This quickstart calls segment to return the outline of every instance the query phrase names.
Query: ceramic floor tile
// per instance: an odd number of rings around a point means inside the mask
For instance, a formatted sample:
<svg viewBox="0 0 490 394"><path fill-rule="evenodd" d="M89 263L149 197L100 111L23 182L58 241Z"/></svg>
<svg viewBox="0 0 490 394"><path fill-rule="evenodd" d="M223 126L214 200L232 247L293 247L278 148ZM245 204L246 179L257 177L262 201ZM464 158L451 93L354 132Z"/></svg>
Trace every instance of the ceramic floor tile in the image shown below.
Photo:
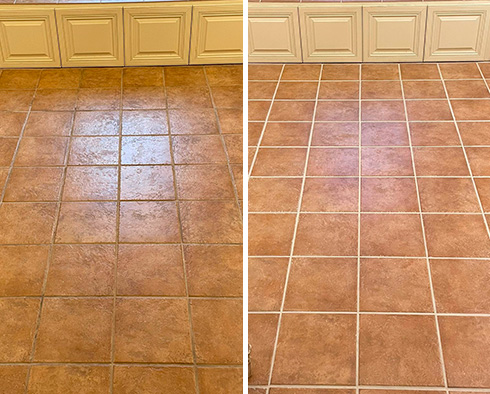
<svg viewBox="0 0 490 394"><path fill-rule="evenodd" d="M318 82L280 82L278 86L277 91L275 95L275 99L286 99L301 100L299 99L308 100L315 100L318 88Z"/></svg>
<svg viewBox="0 0 490 394"><path fill-rule="evenodd" d="M376 121L380 119L384 121L405 121L406 118L403 103L402 101L363 101L361 104L362 121Z"/></svg>
<svg viewBox="0 0 490 394"><path fill-rule="evenodd" d="M336 122L334 123L315 123L312 138L312 146L354 146L359 144L359 126L357 122Z"/></svg>
<svg viewBox="0 0 490 394"><path fill-rule="evenodd" d="M168 137L155 136L147 137L138 136L140 137L122 137L121 158L121 164L170 164L171 162L169 141Z"/></svg>
<svg viewBox="0 0 490 394"><path fill-rule="evenodd" d="M415 180L412 178L364 178L361 182L361 210L364 212L419 212Z"/></svg>
<svg viewBox="0 0 490 394"><path fill-rule="evenodd" d="M402 94L401 85L399 81L362 81L361 86L361 99L378 99L376 100L385 99L395 99L402 100Z"/></svg>
<svg viewBox="0 0 490 394"><path fill-rule="evenodd" d="M475 190L471 179L465 178L420 178L418 182L422 211L429 212L469 212L480 213L480 208Z"/></svg>
<svg viewBox="0 0 490 394"><path fill-rule="evenodd" d="M249 80L278 80L284 66L280 65L265 64L263 65L255 65L251 64L248 66Z"/></svg>
<svg viewBox="0 0 490 394"><path fill-rule="evenodd" d="M4 200L8 202L19 201L58 201L62 184L63 168L59 167L17 167L12 170L5 193Z"/></svg>
<svg viewBox="0 0 490 394"><path fill-rule="evenodd" d="M475 63L449 63L445 64L440 64L439 67L441 71L442 77L445 79L480 79L481 75L477 66Z"/></svg>
<svg viewBox="0 0 490 394"><path fill-rule="evenodd" d="M248 306L249 310L258 311L267 311L271 310L278 311L281 305L289 259L287 258L250 258L248 263L249 273Z"/></svg>
<svg viewBox="0 0 490 394"><path fill-rule="evenodd" d="M34 89L37 87L40 75L40 70L4 70L0 77L0 89Z"/></svg>
<svg viewBox="0 0 490 394"><path fill-rule="evenodd" d="M400 64L401 74L401 78L404 80L433 79L440 79L440 75L438 69L437 64L417 64L406 63Z"/></svg>
<svg viewBox="0 0 490 394"><path fill-rule="evenodd" d="M35 95L32 105L32 110L37 111L67 111L74 110L76 107L78 94L78 90L74 89L46 89L42 90L38 90Z"/></svg>
<svg viewBox="0 0 490 394"><path fill-rule="evenodd" d="M215 135L194 135L192 136L176 136L172 137L172 147L175 164L209 164L224 163L227 161L223 145L219 136Z"/></svg>
<svg viewBox="0 0 490 394"><path fill-rule="evenodd" d="M383 123L375 122L377 123L364 122L361 127L362 145L365 146L409 146L409 141L406 124L401 122L395 122Z"/></svg>
<svg viewBox="0 0 490 394"><path fill-rule="evenodd" d="M318 80L320 76L321 65L301 65L287 64L284 68L281 80Z"/></svg>
<svg viewBox="0 0 490 394"><path fill-rule="evenodd" d="M359 106L358 102L346 101L319 101L317 107L315 121L359 121ZM308 119L297 119L300 120L310 120Z"/></svg>
<svg viewBox="0 0 490 394"><path fill-rule="evenodd" d="M174 180L171 166L121 166L120 194L120 198L124 200L175 200Z"/></svg>
<svg viewBox="0 0 490 394"><path fill-rule="evenodd" d="M411 153L409 148L403 147L398 148L382 147L368 147L361 150L361 172L363 176L413 176L413 170Z"/></svg>
<svg viewBox="0 0 490 394"><path fill-rule="evenodd" d="M0 379L2 382L3 388L7 393L12 394L21 394L25 393L25 387L26 379L28 371L28 366L24 365L5 365L0 367Z"/></svg>
<svg viewBox="0 0 490 394"><path fill-rule="evenodd" d="M311 123L305 123L268 123L263 135L261 142L261 146L307 146L309 139L311 127Z"/></svg>
<svg viewBox="0 0 490 394"><path fill-rule="evenodd" d="M398 65L394 64L362 64L361 68L362 76L362 80L397 80L401 77L399 77Z"/></svg>
<svg viewBox="0 0 490 394"><path fill-rule="evenodd" d="M413 150L414 159L417 176L470 176L462 148L450 147L420 147Z"/></svg>
<svg viewBox="0 0 490 394"><path fill-rule="evenodd" d="M168 134L167 119L166 111L156 110L148 110L144 111L124 111L122 117L122 135L137 135L141 134L148 135L159 135Z"/></svg>
<svg viewBox="0 0 490 394"><path fill-rule="evenodd" d="M209 367L205 368L203 367L198 369L198 375L200 390L203 394L222 394L235 393L237 394L242 393L243 389L242 376L244 371L240 368L211 368Z"/></svg>
<svg viewBox="0 0 490 394"><path fill-rule="evenodd" d="M333 81L331 82L321 82L319 90L319 99L333 99L337 100L354 99L359 99L359 82L355 81L351 82L339 82ZM314 100L315 96L312 97Z"/></svg>
<svg viewBox="0 0 490 394"><path fill-rule="evenodd" d="M204 200L211 199L230 199L234 198L233 186L228 167L225 165L182 165L176 167L175 171L177 188L177 192L180 199L200 199Z"/></svg>
<svg viewBox="0 0 490 394"><path fill-rule="evenodd" d="M359 180L351 178L308 178L305 182L303 193L301 211L306 212L357 212L358 208ZM270 205L275 205L276 198L270 201Z"/></svg>
<svg viewBox="0 0 490 394"><path fill-rule="evenodd" d="M72 139L70 148L68 164L73 165L118 165L119 149L119 138L115 137L78 137Z"/></svg>
<svg viewBox="0 0 490 394"><path fill-rule="evenodd" d="M73 112L32 112L29 116L23 135L32 137L37 136L65 136L70 134L73 121Z"/></svg>
<svg viewBox="0 0 490 394"><path fill-rule="evenodd" d="M489 134L490 126L490 122L458 122L458 126L464 145L490 145L490 132Z"/></svg>
<svg viewBox="0 0 490 394"><path fill-rule="evenodd" d="M62 137L42 138L26 137L21 140L14 165L19 166L49 166L64 165L66 151L68 144L68 138Z"/></svg>
<svg viewBox="0 0 490 394"><path fill-rule="evenodd" d="M307 149L303 148L285 148L281 149L277 148L266 148L258 150L256 161L251 175L260 176L298 176L303 175L305 165Z"/></svg>
<svg viewBox="0 0 490 394"><path fill-rule="evenodd" d="M314 148L310 152L307 171L307 175L312 176L353 176L359 174L359 150L355 148Z"/></svg>
<svg viewBox="0 0 490 394"><path fill-rule="evenodd" d="M291 244L293 236L296 215L292 214L249 214L249 255L256 255L285 256L290 254Z"/></svg>
<svg viewBox="0 0 490 394"><path fill-rule="evenodd" d="M325 64L323 67L323 71L321 79L324 80L359 80L359 72L360 68L359 65L344 64L340 65L332 64Z"/></svg>
<svg viewBox="0 0 490 394"><path fill-rule="evenodd" d="M14 112L0 111L0 136L4 137L9 136L19 136L24 126L25 121L27 117L27 114L22 112Z"/></svg>
<svg viewBox="0 0 490 394"><path fill-rule="evenodd" d="M435 146L456 145L460 145L458 133L454 124L446 122L410 122L410 131L412 143L415 146ZM461 132L461 125L460 130Z"/></svg>
<svg viewBox="0 0 490 394"><path fill-rule="evenodd" d="M173 134L218 134L218 128L215 111L212 109L201 109L197 112L193 110L178 109L174 110L170 109L168 113L170 128L170 132ZM123 126L123 134L124 132L124 124ZM148 134L145 130L144 134Z"/></svg>
<svg viewBox="0 0 490 394"><path fill-rule="evenodd" d="M39 89L74 89L80 86L82 71L81 69L45 69L42 70L38 86Z"/></svg>

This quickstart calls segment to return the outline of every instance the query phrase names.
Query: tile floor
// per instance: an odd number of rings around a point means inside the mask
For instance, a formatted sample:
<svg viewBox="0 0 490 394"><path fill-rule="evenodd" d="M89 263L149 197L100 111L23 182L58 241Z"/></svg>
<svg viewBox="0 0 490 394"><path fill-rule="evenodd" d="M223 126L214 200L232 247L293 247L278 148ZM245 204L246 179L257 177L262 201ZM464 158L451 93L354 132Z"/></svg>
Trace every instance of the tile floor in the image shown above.
<svg viewBox="0 0 490 394"><path fill-rule="evenodd" d="M47 393L51 394L208 393L241 393L242 338L241 334L242 276L241 166L242 158L242 66L195 67L37 70L4 70L0 75L0 336L0 390L1 394Z"/></svg>
<svg viewBox="0 0 490 394"><path fill-rule="evenodd" d="M490 99L490 64L463 63L459 64L313 65L253 65L249 67L250 167L249 190L249 331L252 354L250 393L286 394L325 394L335 387L344 393L383 393L406 389L422 392L490 391Z"/></svg>

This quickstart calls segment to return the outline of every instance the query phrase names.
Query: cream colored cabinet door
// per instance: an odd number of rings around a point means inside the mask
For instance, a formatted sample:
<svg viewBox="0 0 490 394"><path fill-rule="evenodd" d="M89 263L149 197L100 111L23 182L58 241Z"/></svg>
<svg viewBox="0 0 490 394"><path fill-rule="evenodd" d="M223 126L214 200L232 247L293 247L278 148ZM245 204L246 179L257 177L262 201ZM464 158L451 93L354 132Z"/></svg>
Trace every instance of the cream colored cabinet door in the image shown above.
<svg viewBox="0 0 490 394"><path fill-rule="evenodd" d="M347 5L337 6L332 6L325 4L321 6L316 5L312 6L302 5L299 10L300 16L301 39L303 52L303 58L305 62L317 62L321 61L330 62L357 62L362 60L362 15L360 6L351 6Z"/></svg>
<svg viewBox="0 0 490 394"><path fill-rule="evenodd" d="M481 60L485 59L487 51L489 28L489 16L490 6L467 4L469 5L452 6L447 4L443 6L429 6L428 11L428 15L427 32L425 54L425 60L431 61L472 60Z"/></svg>
<svg viewBox="0 0 490 394"><path fill-rule="evenodd" d="M248 29L249 53L249 62L301 62L302 60L300 37L298 18L298 7L290 7L282 5L267 4L263 3L257 4L249 3Z"/></svg>
<svg viewBox="0 0 490 394"><path fill-rule="evenodd" d="M155 65L188 64L192 6L188 6L168 4L169 5L124 7L125 45L125 65Z"/></svg>
<svg viewBox="0 0 490 394"><path fill-rule="evenodd" d="M0 8L0 67L60 67L60 59L56 30L55 15L54 10L46 7L39 6L28 8L18 5L8 8Z"/></svg>
<svg viewBox="0 0 490 394"><path fill-rule="evenodd" d="M363 8L363 26L364 56L363 60L369 62L384 62L388 61L393 62L422 61L424 52L424 42L427 8L426 6L410 5L403 6L393 5L385 6L368 6Z"/></svg>
<svg viewBox="0 0 490 394"><path fill-rule="evenodd" d="M202 5L198 4L193 6L193 15L190 64L236 63L241 63L243 60L243 7L241 3L230 5L217 4L211 5Z"/></svg>
<svg viewBox="0 0 490 394"><path fill-rule="evenodd" d="M123 20L122 7L107 7L100 5L96 7L77 7L57 8L56 12L62 63L63 67L108 66L124 66L123 45Z"/></svg>

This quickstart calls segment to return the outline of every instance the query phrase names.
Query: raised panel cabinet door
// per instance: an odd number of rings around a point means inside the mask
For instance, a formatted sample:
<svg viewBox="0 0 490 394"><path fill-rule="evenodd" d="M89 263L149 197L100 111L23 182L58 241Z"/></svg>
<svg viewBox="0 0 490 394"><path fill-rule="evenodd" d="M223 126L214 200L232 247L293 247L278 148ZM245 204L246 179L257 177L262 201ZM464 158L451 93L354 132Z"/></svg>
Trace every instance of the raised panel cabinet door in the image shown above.
<svg viewBox="0 0 490 394"><path fill-rule="evenodd" d="M490 6L465 4L457 7L445 6L436 6L428 8L428 19L426 43L425 56L425 60L433 61L456 60L483 60L486 56L488 43Z"/></svg>
<svg viewBox="0 0 490 394"><path fill-rule="evenodd" d="M300 19L301 37L303 52L303 58L305 62L317 62L321 61L340 62L357 62L362 60L362 15L360 6L353 6L343 5L342 7L326 5L320 6L304 6L300 7Z"/></svg>
<svg viewBox="0 0 490 394"><path fill-rule="evenodd" d="M193 5L193 13L190 64L235 63L239 63L243 61L243 5L241 4L225 5L218 4L212 5Z"/></svg>
<svg viewBox="0 0 490 394"><path fill-rule="evenodd" d="M54 10L38 6L34 8L25 8L21 6L14 6L19 8L0 9L0 67L60 67L60 59L56 30L55 15Z"/></svg>
<svg viewBox="0 0 490 394"><path fill-rule="evenodd" d="M124 66L123 45L123 20L122 7L106 7L98 5L99 7L60 8L56 10L57 21L62 63L63 67L110 66Z"/></svg>
<svg viewBox="0 0 490 394"><path fill-rule="evenodd" d="M299 24L298 19L298 7L294 7L271 5L262 3L257 5L249 3L248 29L249 53L249 62L302 62Z"/></svg>
<svg viewBox="0 0 490 394"><path fill-rule="evenodd" d="M426 6L403 6L392 5L388 6L372 7L368 6L363 8L364 20L363 18L364 61L375 62L394 61L392 62L422 61L424 53L424 42L427 8Z"/></svg>
<svg viewBox="0 0 490 394"><path fill-rule="evenodd" d="M189 54L190 37L192 6L170 5L143 7L124 7L125 40L125 65L169 65L188 64Z"/></svg>

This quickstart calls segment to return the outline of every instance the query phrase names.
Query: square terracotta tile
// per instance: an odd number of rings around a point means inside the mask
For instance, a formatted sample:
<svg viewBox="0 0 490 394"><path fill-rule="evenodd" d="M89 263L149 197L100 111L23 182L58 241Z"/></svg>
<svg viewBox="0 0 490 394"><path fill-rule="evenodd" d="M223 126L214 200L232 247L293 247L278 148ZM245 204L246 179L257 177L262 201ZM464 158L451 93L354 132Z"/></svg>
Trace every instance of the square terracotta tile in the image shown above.
<svg viewBox="0 0 490 394"><path fill-rule="evenodd" d="M122 135L161 135L168 134L167 116L165 111L157 110L147 110L143 111L123 111L122 118Z"/></svg>
<svg viewBox="0 0 490 394"><path fill-rule="evenodd" d="M362 145L365 146L408 146L409 142L407 128L406 124L401 122L364 122L361 127Z"/></svg>
<svg viewBox="0 0 490 394"><path fill-rule="evenodd" d="M0 138L0 165L3 166L8 167L10 166L15 152L17 148L18 140L17 138Z"/></svg>
<svg viewBox="0 0 490 394"><path fill-rule="evenodd" d="M114 245L55 245L53 249L53 255L50 264L46 288L46 294L53 296L108 296L113 294L114 290L114 280L116 264L116 254Z"/></svg>
<svg viewBox="0 0 490 394"><path fill-rule="evenodd" d="M402 94L401 85L399 81L362 81L361 88L361 99L395 99L402 100Z"/></svg>
<svg viewBox="0 0 490 394"><path fill-rule="evenodd" d="M111 330L113 315L113 300L97 298L48 298L44 300L34 356L35 362L110 362L111 338Z"/></svg>
<svg viewBox="0 0 490 394"><path fill-rule="evenodd" d="M301 214L299 220L295 243L294 254L301 256L312 256L316 255L323 256L350 256L357 255L357 214Z"/></svg>
<svg viewBox="0 0 490 394"><path fill-rule="evenodd" d="M164 82L163 76L164 74L164 69L159 67L139 67L135 68L123 68L123 87L157 86L163 86Z"/></svg>
<svg viewBox="0 0 490 394"><path fill-rule="evenodd" d="M403 83L404 95L406 99L446 99L446 95L442 81L404 81Z"/></svg>
<svg viewBox="0 0 490 394"><path fill-rule="evenodd" d="M42 292L42 287L48 258L49 246L0 246L0 296L40 296Z"/></svg>
<svg viewBox="0 0 490 394"><path fill-rule="evenodd" d="M430 121L453 120L452 115L447 100L419 100L415 101L406 101L408 120L411 121Z"/></svg>
<svg viewBox="0 0 490 394"><path fill-rule="evenodd" d="M360 310L370 312L433 312L431 292L426 259L361 259L360 272Z"/></svg>
<svg viewBox="0 0 490 394"><path fill-rule="evenodd" d="M359 142L359 124L356 122L336 122L334 123L315 123L313 131L312 142L312 146L358 146Z"/></svg>
<svg viewBox="0 0 490 394"><path fill-rule="evenodd" d="M118 164L119 152L119 137L78 137L76 138L72 138L69 156L69 165L114 165Z"/></svg>
<svg viewBox="0 0 490 394"><path fill-rule="evenodd" d="M242 85L243 81L243 65L220 65L214 66L210 65L204 67L205 73L210 86L221 86L238 85Z"/></svg>
<svg viewBox="0 0 490 394"><path fill-rule="evenodd" d="M249 255L266 256L289 256L291 249L291 244L294 230L296 214L249 214L248 224L249 238Z"/></svg>
<svg viewBox="0 0 490 394"><path fill-rule="evenodd" d="M312 176L355 176L359 175L359 150L356 148L315 148L310 150L308 166L307 171L307 175Z"/></svg>
<svg viewBox="0 0 490 394"><path fill-rule="evenodd" d="M22 91L9 91L5 90L0 92L0 110L5 111L29 111L34 95L34 90Z"/></svg>
<svg viewBox="0 0 490 394"><path fill-rule="evenodd" d="M144 165L149 164L171 164L169 137L157 136L139 136L137 137L122 137L121 160L121 164L140 164Z"/></svg>
<svg viewBox="0 0 490 394"><path fill-rule="evenodd" d="M401 72L401 77L403 80L418 79L440 79L440 75L438 69L437 64L418 64L404 63L400 64Z"/></svg>
<svg viewBox="0 0 490 394"><path fill-rule="evenodd" d="M268 116L272 101L253 101L249 100L248 107L248 121L264 121Z"/></svg>
<svg viewBox="0 0 490 394"><path fill-rule="evenodd" d="M443 63L439 65L442 75L444 79L478 79L482 78L476 63Z"/></svg>
<svg viewBox="0 0 490 394"><path fill-rule="evenodd" d="M315 121L359 121L359 103L356 101L319 101L317 105ZM308 118L303 120L309 120Z"/></svg>
<svg viewBox="0 0 490 394"><path fill-rule="evenodd" d="M117 167L73 167L71 166L67 168L65 182L63 192L63 200L67 201L88 200L117 200L118 174Z"/></svg>
<svg viewBox="0 0 490 394"><path fill-rule="evenodd" d="M381 120L386 121L405 121L405 109L402 101L363 101L361 104L361 109L362 121L377 121Z"/></svg>
<svg viewBox="0 0 490 394"><path fill-rule="evenodd" d="M25 391L25 387L28 370L28 365L4 365L0 367L0 381L2 381L3 388L7 393L14 394L23 394Z"/></svg>
<svg viewBox="0 0 490 394"><path fill-rule="evenodd" d="M75 119L73 127L73 135L118 135L120 127L120 117L119 112L115 111L77 111L75 115Z"/></svg>
<svg viewBox="0 0 490 394"><path fill-rule="evenodd" d="M307 122L297 123L288 122L288 123L269 123L267 124L262 137L261 146L306 146L308 145L311 129L311 123Z"/></svg>
<svg viewBox="0 0 490 394"><path fill-rule="evenodd" d="M294 258L292 262L286 293L284 310L291 311L355 311L357 303L357 259L301 258Z"/></svg>
<svg viewBox="0 0 490 394"><path fill-rule="evenodd" d="M189 295L193 296L210 297L238 297L242 296L243 258L241 245L186 245L184 248L184 253L187 276L187 280Z"/></svg>
<svg viewBox="0 0 490 394"><path fill-rule="evenodd" d="M3 203L0 207L0 244L35 244L50 243L51 241L56 212L56 203Z"/></svg>
<svg viewBox="0 0 490 394"><path fill-rule="evenodd" d="M122 202L120 209L119 241L122 242L161 243L159 242L171 243L180 242L181 238L177 212L177 208L175 202L168 201L166 202Z"/></svg>
<svg viewBox="0 0 490 394"><path fill-rule="evenodd" d="M487 372L487 366L490 362L490 331L489 333L490 319L487 317L440 316L439 321L441 334L442 346L445 362L448 384L453 387L462 387L485 388L490 386L490 377Z"/></svg>
<svg viewBox="0 0 490 394"><path fill-rule="evenodd" d="M355 383L356 343L356 317L351 315L303 314L283 315L279 335L272 379L272 384L283 384L312 385L317 384L340 385L351 385Z"/></svg>
<svg viewBox="0 0 490 394"><path fill-rule="evenodd" d="M80 87L83 88L112 88L121 87L122 73L122 68L86 68L88 69L83 69L81 82Z"/></svg>
<svg viewBox="0 0 490 394"><path fill-rule="evenodd" d="M37 90L32 104L32 111L70 111L75 109L77 102L78 90L74 89L46 89L42 90Z"/></svg>
<svg viewBox="0 0 490 394"><path fill-rule="evenodd" d="M120 298L116 300L115 341L115 361L120 362L186 363L192 362L191 343L188 307L185 299L133 298Z"/></svg>
<svg viewBox="0 0 490 394"><path fill-rule="evenodd" d="M199 108L212 108L213 106L210 94L208 87L204 86L170 86L166 88L168 108L198 109Z"/></svg>
<svg viewBox="0 0 490 394"><path fill-rule="evenodd" d="M318 99L334 99L338 100L351 99L359 100L359 82L355 81L346 81L340 82L332 81L334 82L328 81L330 82L322 82L320 85Z"/></svg>
<svg viewBox="0 0 490 394"><path fill-rule="evenodd" d="M195 342L196 363L211 364L242 364L242 300L238 299L192 299L190 303Z"/></svg>
<svg viewBox="0 0 490 394"><path fill-rule="evenodd" d="M182 225L182 233L183 241L187 243L238 243L242 242L242 222L235 201L181 201L179 205L180 207L180 218Z"/></svg>
<svg viewBox="0 0 490 394"><path fill-rule="evenodd" d="M215 112L213 109L200 109L198 112L194 110L176 109L178 110L169 110L168 113L170 128L170 132L173 134L216 134L219 132ZM154 128L153 122L152 124Z"/></svg>
<svg viewBox="0 0 490 394"><path fill-rule="evenodd" d="M432 278L438 313L489 313L490 309L490 287L487 285L490 277L490 262L486 260L468 260L434 259L430 261Z"/></svg>
<svg viewBox="0 0 490 394"><path fill-rule="evenodd" d="M75 89L79 88L81 80L82 70L80 69L43 69L41 72L40 81L39 79L38 89Z"/></svg>
<svg viewBox="0 0 490 394"><path fill-rule="evenodd" d="M467 178L420 178L418 182L422 211L427 212L469 212L480 213L480 208L475 190L471 179Z"/></svg>
<svg viewBox="0 0 490 394"><path fill-rule="evenodd" d="M281 305L288 266L289 258L250 258L248 264L248 309L252 311L279 311Z"/></svg>
<svg viewBox="0 0 490 394"><path fill-rule="evenodd" d="M123 109L127 110L148 109L163 109L167 107L167 101L163 87L125 87L123 90L123 96L122 101Z"/></svg>
<svg viewBox="0 0 490 394"><path fill-rule="evenodd" d="M0 77L0 89L34 89L37 87L41 71L37 70L3 70L3 71Z"/></svg>
<svg viewBox="0 0 490 394"><path fill-rule="evenodd" d="M248 146L250 147L257 146L262 135L263 130L264 126L264 122L248 122ZM276 123L272 123L270 124L274 124Z"/></svg>
<svg viewBox="0 0 490 394"><path fill-rule="evenodd" d="M117 276L117 294L122 295L145 296L185 296L184 270L180 246L176 245L119 245Z"/></svg>
<svg viewBox="0 0 490 394"><path fill-rule="evenodd" d="M361 210L364 212L418 212L419 209L415 181L413 178L363 178L361 182Z"/></svg>
<svg viewBox="0 0 490 394"><path fill-rule="evenodd" d="M242 368L233 367L225 368L216 368L210 367L202 368L202 367L198 369L198 375L200 391L203 394L216 394L239 393L243 392L243 387L242 378L243 372Z"/></svg>
<svg viewBox="0 0 490 394"><path fill-rule="evenodd" d="M47 166L64 165L67 146L68 146L68 138L62 137L42 138L26 137L21 140L15 162L15 166Z"/></svg>
<svg viewBox="0 0 490 394"><path fill-rule="evenodd" d="M250 355L251 357L251 363L254 369L252 375L249 380L249 384L268 384L275 341L277 331L278 315L268 314L249 314L249 330L248 334L249 342L253 350Z"/></svg>
<svg viewBox="0 0 490 394"><path fill-rule="evenodd" d="M469 176L468 168L466 162L462 148L450 147L435 148L433 147L423 147L421 148L414 148L413 152L416 171L418 176Z"/></svg>
<svg viewBox="0 0 490 394"><path fill-rule="evenodd" d="M307 150L304 148L261 148L258 152L254 167L253 166L252 175L257 176L302 176L304 172Z"/></svg>
<svg viewBox="0 0 490 394"><path fill-rule="evenodd" d="M207 164L224 163L227 161L223 145L219 136L215 135L194 135L190 136L176 136L172 137L172 149L173 151L175 164Z"/></svg>
<svg viewBox="0 0 490 394"><path fill-rule="evenodd" d="M4 298L0 300L0 313L2 316L2 324L0 327L0 361L5 363L20 362L28 362L30 356L36 328L36 324L40 306L40 300L37 298Z"/></svg>
<svg viewBox="0 0 490 394"><path fill-rule="evenodd" d="M211 88L212 103L214 107L219 108L243 108L243 88L240 84L236 86L215 86Z"/></svg>
<svg viewBox="0 0 490 394"><path fill-rule="evenodd" d="M65 136L70 135L73 121L73 112L31 112L24 130L24 135L30 137L37 136L42 137L49 136Z"/></svg>
<svg viewBox="0 0 490 394"><path fill-rule="evenodd" d="M359 65L349 64L323 64L323 70L321 80L359 80L359 72L360 68Z"/></svg>
<svg viewBox="0 0 490 394"><path fill-rule="evenodd" d="M222 136L225 142L225 146L228 157L228 161L235 164L243 162L243 136L237 134L235 135L229 134Z"/></svg>
<svg viewBox="0 0 490 394"><path fill-rule="evenodd" d="M413 168L410 148L391 148L383 147L381 148L363 148L361 152L361 172L363 176L413 176Z"/></svg>
<svg viewBox="0 0 490 394"><path fill-rule="evenodd" d="M411 139L414 146L435 146L456 145L460 145L459 135L453 122L411 122L409 126L410 128Z"/></svg>
<svg viewBox="0 0 490 394"><path fill-rule="evenodd" d="M297 212L302 179L281 178L252 178L249 182L249 212Z"/></svg>
<svg viewBox="0 0 490 394"><path fill-rule="evenodd" d="M490 122L459 122L458 126L464 145L490 145Z"/></svg>
<svg viewBox="0 0 490 394"><path fill-rule="evenodd" d="M175 167L177 190L180 199L230 199L234 198L233 186L229 172L228 167L224 165L183 165ZM134 182L140 182L139 178L134 178Z"/></svg>
<svg viewBox="0 0 490 394"><path fill-rule="evenodd" d="M248 67L249 80L278 80L281 74L284 65L265 64L257 65L250 64Z"/></svg>
<svg viewBox="0 0 490 394"><path fill-rule="evenodd" d="M49 392L56 393L62 390L66 393L76 389L79 393L100 392L108 392L111 384L110 379L110 366L66 366L60 365L56 366L44 365L35 365L31 370L28 388L28 392L44 394Z"/></svg>
<svg viewBox="0 0 490 394"><path fill-rule="evenodd" d="M248 84L248 99L259 99L271 100L274 95L277 86L277 82L255 82L249 79Z"/></svg>
<svg viewBox="0 0 490 394"><path fill-rule="evenodd" d="M420 218L418 214L361 214L361 238L360 242L361 250L361 255L366 256L425 256L425 252L423 236Z"/></svg>
<svg viewBox="0 0 490 394"><path fill-rule="evenodd" d="M359 188L358 179L348 178L307 178L305 183L301 209L304 212L358 212L358 200ZM271 199L273 205L276 199ZM265 195L270 197L270 194Z"/></svg>
<svg viewBox="0 0 490 394"><path fill-rule="evenodd" d="M466 151L472 172L474 176L490 176L490 163L489 158L490 152L490 148L486 147L467 147Z"/></svg>
<svg viewBox="0 0 490 394"><path fill-rule="evenodd" d="M120 89L111 89L89 88L84 89L80 89L78 93L77 104L77 110L115 110L120 108L121 104L121 94Z"/></svg>
<svg viewBox="0 0 490 394"><path fill-rule="evenodd" d="M141 390L146 393L151 394L157 394L159 389L168 394L176 394L183 392L191 394L195 394L195 379L193 367L164 367L142 366L129 366L119 365L114 368L114 382L113 387L115 393L127 394Z"/></svg>
<svg viewBox="0 0 490 394"><path fill-rule="evenodd" d="M397 64L362 64L361 67L362 76L362 80L397 80L400 78Z"/></svg>
<svg viewBox="0 0 490 394"><path fill-rule="evenodd" d="M60 215L57 228L55 240L58 243L74 243L115 242L116 238L116 202L64 202L61 206Z"/></svg>
<svg viewBox="0 0 490 394"><path fill-rule="evenodd" d="M453 99L456 98L489 98L490 94L484 81L480 80L468 81L469 80L461 81L455 80L445 81L446 88L448 92L449 98Z"/></svg>
<svg viewBox="0 0 490 394"><path fill-rule="evenodd" d="M451 100L451 104L453 109L456 120L490 120L490 101L481 99L480 100L474 99L468 99L464 100Z"/></svg>
<svg viewBox="0 0 490 394"><path fill-rule="evenodd" d="M489 67L489 63L485 62L480 62L482 63L478 63L478 67L481 71L485 79L490 77L490 72L489 74L490 69Z"/></svg>
<svg viewBox="0 0 490 394"><path fill-rule="evenodd" d="M31 167L25 168L17 167L12 170L5 192L4 201L58 201L61 188L63 172L63 168L57 167Z"/></svg>
<svg viewBox="0 0 490 394"><path fill-rule="evenodd" d="M174 180L171 166L123 166L121 169L121 185L120 198L123 200L175 200Z"/></svg>
<svg viewBox="0 0 490 394"><path fill-rule="evenodd" d="M24 126L25 121L28 114L21 112L12 112L0 111L0 137L11 136L19 136Z"/></svg>
<svg viewBox="0 0 490 394"><path fill-rule="evenodd" d="M311 121L312 119L315 105L315 101L274 101L271 108L269 118L270 121ZM259 118L257 120L265 119L265 117ZM251 119L255 120L255 117Z"/></svg>
<svg viewBox="0 0 490 394"><path fill-rule="evenodd" d="M477 178L476 177L475 182L478 192L479 197L485 212L490 212L490 179L486 178Z"/></svg>
<svg viewBox="0 0 490 394"><path fill-rule="evenodd" d="M183 67L164 67L165 86L180 86L191 85L195 86L206 85L206 78L203 67L193 67L187 66Z"/></svg>
<svg viewBox="0 0 490 394"><path fill-rule="evenodd" d="M438 386L444 385L435 320L433 316L405 316L383 315L362 315L360 319L360 367L359 374L360 384L367 385L389 385Z"/></svg>
<svg viewBox="0 0 490 394"><path fill-rule="evenodd" d="M490 257L490 240L482 216L478 214L474 215L454 214L440 214L436 215L432 214L423 216L429 255L435 257Z"/></svg>
<svg viewBox="0 0 490 394"><path fill-rule="evenodd" d="M281 80L318 80L320 77L321 65L317 65L299 64L298 65L292 64L286 64L283 71L282 75Z"/></svg>

